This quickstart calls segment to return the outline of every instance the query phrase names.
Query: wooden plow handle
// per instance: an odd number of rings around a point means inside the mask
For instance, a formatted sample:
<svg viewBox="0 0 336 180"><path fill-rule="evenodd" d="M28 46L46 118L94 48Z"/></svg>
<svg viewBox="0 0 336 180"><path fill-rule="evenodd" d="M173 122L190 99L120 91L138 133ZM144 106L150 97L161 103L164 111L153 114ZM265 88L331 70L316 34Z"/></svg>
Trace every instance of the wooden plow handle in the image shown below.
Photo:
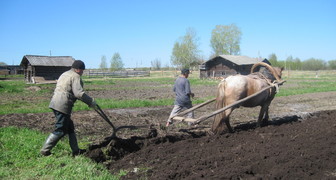
<svg viewBox="0 0 336 180"><path fill-rule="evenodd" d="M212 98L214 99L211 99L207 101L197 105L193 107L179 113L171 117L171 119L172 119L178 116L183 116L187 114L192 111L194 111L194 110L202 107L216 100L216 98Z"/></svg>

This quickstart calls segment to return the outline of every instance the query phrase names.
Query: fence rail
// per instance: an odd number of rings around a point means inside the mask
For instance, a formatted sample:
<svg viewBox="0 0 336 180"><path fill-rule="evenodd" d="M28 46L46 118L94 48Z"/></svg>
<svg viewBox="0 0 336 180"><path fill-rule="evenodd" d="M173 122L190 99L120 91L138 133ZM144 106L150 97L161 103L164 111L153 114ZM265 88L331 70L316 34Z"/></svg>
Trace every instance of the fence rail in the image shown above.
<svg viewBox="0 0 336 180"><path fill-rule="evenodd" d="M150 72L148 71L116 71L110 72L106 71L106 72L99 70L88 70L84 72L84 75L91 77L139 77L150 76Z"/></svg>

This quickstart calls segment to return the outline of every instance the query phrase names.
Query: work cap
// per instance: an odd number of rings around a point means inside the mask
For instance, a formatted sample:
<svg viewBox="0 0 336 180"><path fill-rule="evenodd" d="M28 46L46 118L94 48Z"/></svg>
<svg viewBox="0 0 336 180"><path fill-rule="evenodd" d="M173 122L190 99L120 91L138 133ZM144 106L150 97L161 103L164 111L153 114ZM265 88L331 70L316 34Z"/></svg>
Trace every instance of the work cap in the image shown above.
<svg viewBox="0 0 336 180"><path fill-rule="evenodd" d="M85 65L83 61L79 60L75 60L73 64L72 63L72 68L76 69L80 69L85 70Z"/></svg>
<svg viewBox="0 0 336 180"><path fill-rule="evenodd" d="M190 73L189 69L182 69L181 72L181 74L189 74Z"/></svg>

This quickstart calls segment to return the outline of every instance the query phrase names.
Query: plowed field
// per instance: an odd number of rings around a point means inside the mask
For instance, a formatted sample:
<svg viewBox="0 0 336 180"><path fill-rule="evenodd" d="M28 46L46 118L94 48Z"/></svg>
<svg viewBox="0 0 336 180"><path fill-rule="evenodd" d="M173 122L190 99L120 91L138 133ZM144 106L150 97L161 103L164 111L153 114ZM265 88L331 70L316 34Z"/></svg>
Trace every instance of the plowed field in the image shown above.
<svg viewBox="0 0 336 180"><path fill-rule="evenodd" d="M117 173L120 169L129 171L125 179L238 179L336 179L336 119L336 91L326 93L314 93L302 95L275 98L270 107L270 116L271 120L268 126L256 128L255 122L260 108L239 108L233 112L231 123L235 128L235 133L225 133L221 135L211 136L207 133L212 123L212 118L195 127L190 127L183 123L175 123L167 129L164 125L173 106L145 108L111 109L104 110L116 127L124 127L117 132L117 136L113 138L108 138L112 132L111 128L95 111L88 111L74 112L72 116L79 138L86 136L92 140L87 156L100 163L104 163L112 173ZM1 115L0 127L9 126L27 127L49 133L53 130L54 118L52 112L48 113L28 114L15 114ZM196 116L213 111L213 104L197 110ZM157 97L155 92L149 93L143 90L143 94L140 98L145 98ZM194 92L201 94L204 89L194 88ZM99 96L99 93L89 92L93 95ZM214 93L213 89L206 93ZM110 94L105 96L114 96L117 94ZM164 93L158 91L159 95Z"/></svg>

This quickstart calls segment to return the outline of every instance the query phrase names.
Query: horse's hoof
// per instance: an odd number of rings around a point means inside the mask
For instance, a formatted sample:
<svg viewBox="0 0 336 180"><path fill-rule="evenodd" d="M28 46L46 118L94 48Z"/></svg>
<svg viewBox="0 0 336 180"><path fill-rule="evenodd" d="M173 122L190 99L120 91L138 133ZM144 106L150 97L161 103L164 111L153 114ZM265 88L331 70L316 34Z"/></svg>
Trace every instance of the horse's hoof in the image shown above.
<svg viewBox="0 0 336 180"><path fill-rule="evenodd" d="M212 136L216 134L211 130L206 133L210 136Z"/></svg>

